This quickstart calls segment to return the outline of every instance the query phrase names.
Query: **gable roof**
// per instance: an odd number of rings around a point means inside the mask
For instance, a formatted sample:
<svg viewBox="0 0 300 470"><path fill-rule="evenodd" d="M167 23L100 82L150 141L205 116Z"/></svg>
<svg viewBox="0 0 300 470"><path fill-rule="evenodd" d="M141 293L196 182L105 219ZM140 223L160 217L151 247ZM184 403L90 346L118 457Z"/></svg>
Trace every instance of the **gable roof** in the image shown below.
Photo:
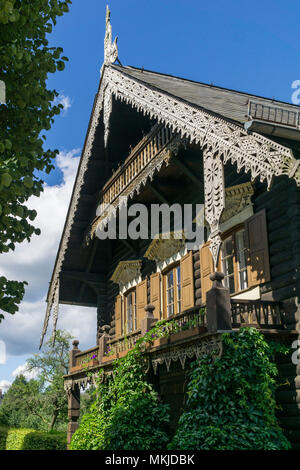
<svg viewBox="0 0 300 470"><path fill-rule="evenodd" d="M300 182L300 175L291 150L258 134L250 134L244 130L242 125L245 120L251 95L144 70L114 65L105 65L102 74L92 113L83 151L73 190L72 196L49 288L47 299L48 303L42 335L42 340L46 332L52 306L54 302L54 332L57 319L57 303L59 299L59 278L67 250L76 249L70 243L71 230L77 220L78 208L82 202L82 189L93 175L93 171L88 164L95 154L101 152L95 144L96 133L104 142L112 110L112 97L122 101L170 127L176 132L187 136L202 146L213 144L217 153L223 152L225 162L230 160L236 162L239 170L243 168L247 171L251 171L253 178L259 175L261 179L266 179L270 182L273 174L289 174ZM275 103L270 99L254 97L265 105ZM276 101L282 106L293 111L299 107ZM262 164L258 165L261 159Z"/></svg>
<svg viewBox="0 0 300 470"><path fill-rule="evenodd" d="M248 93L209 84L194 81L170 75L137 68L130 66L123 67L114 64L112 67L129 76L188 102L229 119L238 122L242 124L249 121L249 113L250 103L254 103L264 106L280 108L287 111L297 113L300 111L300 107L296 105L289 103Z"/></svg>

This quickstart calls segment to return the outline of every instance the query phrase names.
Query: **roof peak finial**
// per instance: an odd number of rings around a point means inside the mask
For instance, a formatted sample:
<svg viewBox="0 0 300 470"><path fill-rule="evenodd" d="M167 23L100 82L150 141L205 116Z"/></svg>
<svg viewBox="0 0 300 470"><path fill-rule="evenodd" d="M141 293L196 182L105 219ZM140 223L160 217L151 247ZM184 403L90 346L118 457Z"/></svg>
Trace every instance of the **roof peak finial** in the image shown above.
<svg viewBox="0 0 300 470"><path fill-rule="evenodd" d="M110 21L110 12L111 14L108 4L106 7L106 26L104 42L104 61L103 65L108 65L113 64L118 58L118 50L117 43L118 37L116 36L113 43L112 40L112 27ZM101 71L102 73L103 66L102 67Z"/></svg>

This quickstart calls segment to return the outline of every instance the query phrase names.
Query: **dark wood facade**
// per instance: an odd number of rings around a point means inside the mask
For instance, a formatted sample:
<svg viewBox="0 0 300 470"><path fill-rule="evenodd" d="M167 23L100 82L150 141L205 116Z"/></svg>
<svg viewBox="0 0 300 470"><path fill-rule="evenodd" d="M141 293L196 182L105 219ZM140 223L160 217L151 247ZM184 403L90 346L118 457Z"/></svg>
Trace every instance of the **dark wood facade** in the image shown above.
<svg viewBox="0 0 300 470"><path fill-rule="evenodd" d="M90 350L81 352L75 347L71 354L70 370L65 382L70 399L70 434L75 430L78 416L79 387L91 380L86 375L86 364L94 374L102 367L109 371L114 359L125 354L139 337L159 319L176 319L179 330L166 342L157 342L149 352L153 364L152 377L163 399L171 405L174 426L184 403L185 363L185 348L198 348L210 337L217 342L221 323L218 306L211 308L208 298L213 284L210 276L215 271L224 272L227 309L226 327L235 329L246 324L254 325L266 334L290 343L299 335L300 265L300 199L298 158L300 134L294 117L299 112L295 106L245 94L127 67L106 66L94 108L49 291L45 327L57 292L61 303L97 307L97 327L95 345ZM122 96L121 87L127 82L136 87L146 87L150 93L156 93L163 113L166 100L176 99L181 106L190 106L196 116L206 109L216 130L220 123L236 126L236 142L245 140L248 135L263 141L262 148L277 148L293 155L288 162L291 168L285 170L284 161L281 170L265 158L254 172L250 163L241 165L218 154L220 147L214 147L214 155L221 158L224 172L225 207L218 224L222 245L215 264L211 247L213 243L211 225L205 222L205 237L202 244L188 251L183 240L164 240L119 238L102 240L97 237L97 229L104 219L100 209L105 203L115 204L120 196L126 196L128 208L137 203L142 204L150 210L153 204L205 205L206 215L208 210L206 190L208 184L204 164L209 146L205 140L195 141L188 132L176 129L172 122L147 110L142 90L134 99ZM280 366L281 375L289 378L290 391L279 390L278 400L282 405L280 419L295 447L300 446L299 383L298 368L288 361ZM270 107L267 119L256 110L256 120L244 119L250 106ZM117 91L104 91L105 77L116 73ZM178 359L167 364L166 353L172 350ZM271 116L274 107L281 109L280 122ZM272 187L268 190L265 171L273 175ZM244 129L245 121L256 127L256 134ZM189 333L181 326L188 320L194 320ZM276 136L267 133L270 121L276 131ZM284 113L291 113L290 121L284 122ZM116 205L116 218L118 227L120 211ZM215 141L223 141L216 131ZM246 152L251 162L252 148ZM173 220L173 232L178 221Z"/></svg>

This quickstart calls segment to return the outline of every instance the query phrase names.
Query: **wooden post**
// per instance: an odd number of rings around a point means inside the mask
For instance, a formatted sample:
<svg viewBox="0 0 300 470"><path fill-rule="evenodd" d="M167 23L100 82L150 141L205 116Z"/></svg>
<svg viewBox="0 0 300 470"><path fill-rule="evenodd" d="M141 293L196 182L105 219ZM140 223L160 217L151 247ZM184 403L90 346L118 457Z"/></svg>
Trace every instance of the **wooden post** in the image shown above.
<svg viewBox="0 0 300 470"><path fill-rule="evenodd" d="M223 286L222 281L224 274L220 272L215 272L209 276L213 283L212 287L206 294L207 320L207 328L208 332L224 331L228 330L232 330L231 319L231 311L230 294L228 289Z"/></svg>
<svg viewBox="0 0 300 470"><path fill-rule="evenodd" d="M80 391L79 386L76 384L68 390L68 420L69 420L68 424L67 441L68 449L70 444L72 436L78 427L78 421L80 413ZM73 344L73 348L69 354L69 370L76 365L76 354L80 352L78 348L79 342L78 340L74 340L72 344Z"/></svg>
<svg viewBox="0 0 300 470"><path fill-rule="evenodd" d="M108 333L110 329L110 325L105 325L101 327L102 334L99 338L98 357L99 362L101 365L102 359L106 351L107 342L110 338L110 336Z"/></svg>
<svg viewBox="0 0 300 470"><path fill-rule="evenodd" d="M153 327L157 320L154 316L153 312L155 308L155 306L151 304L147 304L144 309L146 313L145 317L142 319L141 326L141 333L143 337L146 333L148 331Z"/></svg>
<svg viewBox="0 0 300 470"><path fill-rule="evenodd" d="M73 349L69 351L69 370L76 365L76 353L77 355L80 351L78 348L79 342L78 340L74 340L72 344L73 345Z"/></svg>
<svg viewBox="0 0 300 470"><path fill-rule="evenodd" d="M68 425L67 440L68 450L70 445L72 436L79 426L78 421L80 414L80 389L78 384L74 384L73 388L69 391L68 396L68 421L69 419Z"/></svg>

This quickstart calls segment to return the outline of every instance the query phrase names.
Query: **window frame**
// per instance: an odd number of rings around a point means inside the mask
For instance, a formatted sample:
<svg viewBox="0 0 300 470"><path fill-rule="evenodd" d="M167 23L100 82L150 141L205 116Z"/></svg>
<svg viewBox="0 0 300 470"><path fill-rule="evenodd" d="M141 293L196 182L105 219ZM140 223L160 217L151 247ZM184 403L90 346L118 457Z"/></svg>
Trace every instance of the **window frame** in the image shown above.
<svg viewBox="0 0 300 470"><path fill-rule="evenodd" d="M230 292L230 296L236 295L239 293L247 291L252 287L249 284L249 274L250 266L248 256L249 251L248 247L247 238L245 238L246 241L244 250L245 252L246 263L247 283L247 287L242 289L241 290L240 283L240 268L238 259L237 244L236 234L243 230L245 233L245 237L247 237L246 227L245 224L240 224L233 227L225 232L221 235L222 241L222 245L224 241L230 237L232 237L233 245L233 266L234 288L234 292ZM224 246L221 246L218 266L218 270L224 273L226 278L226 274L223 269L223 264L222 247ZM228 287L224 281L224 286Z"/></svg>
<svg viewBox="0 0 300 470"><path fill-rule="evenodd" d="M123 304L124 308L123 310L124 314L123 335L131 334L137 330L137 314L136 293L136 287L132 287L134 288L131 288L123 294L123 300L124 298ZM129 332L128 323L128 297L132 294L134 294L134 303L131 305L134 305L134 308L132 320L132 328Z"/></svg>
<svg viewBox="0 0 300 470"><path fill-rule="evenodd" d="M162 274L163 282L163 318L169 318L180 313L181 313L181 270L180 261L173 263L163 270ZM168 275L173 271L173 314L168 315L168 306L172 304L168 304L168 287L167 289ZM178 267L179 269L180 275L179 284L178 282ZM180 294L178 297L178 292Z"/></svg>

